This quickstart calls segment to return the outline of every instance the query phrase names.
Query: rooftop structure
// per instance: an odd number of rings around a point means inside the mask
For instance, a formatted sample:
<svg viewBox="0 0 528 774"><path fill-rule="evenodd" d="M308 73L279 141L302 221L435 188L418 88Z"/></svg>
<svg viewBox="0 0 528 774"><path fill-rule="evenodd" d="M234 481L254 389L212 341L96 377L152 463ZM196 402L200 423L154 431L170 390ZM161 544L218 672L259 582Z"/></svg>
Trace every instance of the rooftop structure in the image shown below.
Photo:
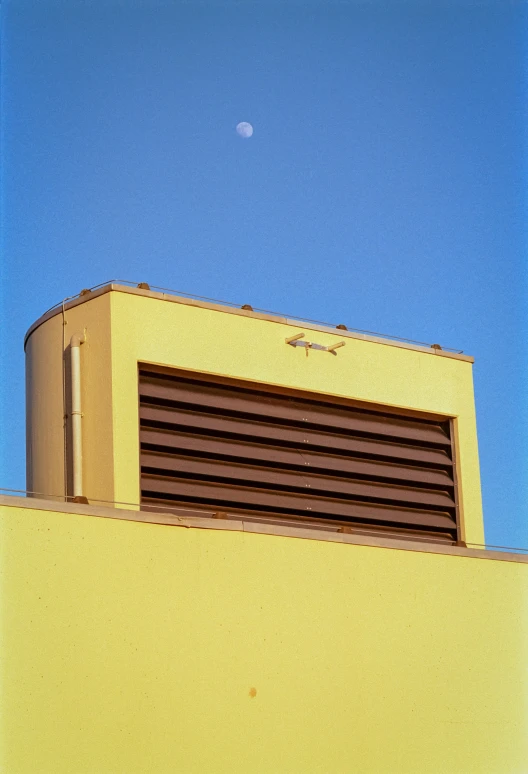
<svg viewBox="0 0 528 774"><path fill-rule="evenodd" d="M528 592L528 556L485 550L481 502L471 358L459 352L259 312L111 282L62 303L41 317L26 335L28 498L0 496L3 600L2 770L14 774L94 774L185 772L276 774L412 774L522 772L528 759L526 724L528 636L525 613Z"/></svg>

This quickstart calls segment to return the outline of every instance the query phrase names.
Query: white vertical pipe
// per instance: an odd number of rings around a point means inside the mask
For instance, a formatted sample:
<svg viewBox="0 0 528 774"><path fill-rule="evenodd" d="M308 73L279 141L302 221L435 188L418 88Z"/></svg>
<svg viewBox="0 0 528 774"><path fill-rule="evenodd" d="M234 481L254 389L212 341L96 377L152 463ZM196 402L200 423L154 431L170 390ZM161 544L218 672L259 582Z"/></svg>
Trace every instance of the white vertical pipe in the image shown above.
<svg viewBox="0 0 528 774"><path fill-rule="evenodd" d="M82 421L81 398L81 375L80 346L85 340L84 335L74 334L71 338L70 342L71 360L71 406L72 428L72 454L73 476L73 497L83 497L82 442Z"/></svg>

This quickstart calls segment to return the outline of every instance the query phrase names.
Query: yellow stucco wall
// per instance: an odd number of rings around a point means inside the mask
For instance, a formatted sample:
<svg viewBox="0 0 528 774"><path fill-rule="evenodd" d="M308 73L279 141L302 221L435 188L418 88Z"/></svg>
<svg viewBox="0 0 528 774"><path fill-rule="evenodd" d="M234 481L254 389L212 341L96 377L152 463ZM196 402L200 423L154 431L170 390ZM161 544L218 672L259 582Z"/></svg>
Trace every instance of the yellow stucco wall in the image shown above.
<svg viewBox="0 0 528 774"><path fill-rule="evenodd" d="M86 340L80 348L82 379L83 439L84 466L83 475L86 491L101 500L114 501L114 477L112 423L112 394L110 293L95 298L89 302L65 311L64 322L60 313L48 320L31 334L26 343L27 439L27 489L45 494L62 495L66 493L64 477L63 374L62 352L66 352L65 367L68 367L69 341L74 334L85 335Z"/></svg>
<svg viewBox="0 0 528 774"><path fill-rule="evenodd" d="M528 769L528 564L228 531L174 527L0 505L2 609L1 771L9 774L228 774L493 774L525 774Z"/></svg>
<svg viewBox="0 0 528 774"><path fill-rule="evenodd" d="M307 358L304 349L287 346L284 339L306 329L308 339L327 346L343 339L343 332L331 329L316 332L283 322L260 319L251 313L243 314L168 301L149 293L112 291L67 310L68 334L86 329L88 342L81 347L82 360L85 491L88 498L137 504L139 500L139 448L137 363L145 362L254 381L455 417L463 540L480 544L484 542L476 427L471 362L427 352L348 337L336 357L315 350ZM54 318L45 322L30 335L28 343L44 329L55 324ZM39 347L39 357L44 359L52 338ZM43 459L41 467L50 472L50 460ZM37 346L27 351L29 360L35 356ZM32 389L36 394L39 390L36 380Z"/></svg>
<svg viewBox="0 0 528 774"><path fill-rule="evenodd" d="M64 495L64 441L62 368L63 334L62 318L57 315L35 331L28 341L26 347L26 449L27 489L32 492L60 496ZM46 467L45 460L49 463Z"/></svg>

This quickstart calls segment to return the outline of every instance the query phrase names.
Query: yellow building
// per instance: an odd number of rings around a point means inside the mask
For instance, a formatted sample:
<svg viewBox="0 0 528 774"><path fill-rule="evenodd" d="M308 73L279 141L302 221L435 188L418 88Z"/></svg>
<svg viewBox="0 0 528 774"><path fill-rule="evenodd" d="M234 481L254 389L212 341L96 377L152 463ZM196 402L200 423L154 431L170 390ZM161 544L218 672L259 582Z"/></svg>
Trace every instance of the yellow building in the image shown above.
<svg viewBox="0 0 528 774"><path fill-rule="evenodd" d="M232 307L109 284L52 309L33 325L26 338L28 489L32 499L1 497L3 604L2 770L11 774L77 774L199 772L435 774L528 773L528 558L484 550L471 358L464 355Z"/></svg>

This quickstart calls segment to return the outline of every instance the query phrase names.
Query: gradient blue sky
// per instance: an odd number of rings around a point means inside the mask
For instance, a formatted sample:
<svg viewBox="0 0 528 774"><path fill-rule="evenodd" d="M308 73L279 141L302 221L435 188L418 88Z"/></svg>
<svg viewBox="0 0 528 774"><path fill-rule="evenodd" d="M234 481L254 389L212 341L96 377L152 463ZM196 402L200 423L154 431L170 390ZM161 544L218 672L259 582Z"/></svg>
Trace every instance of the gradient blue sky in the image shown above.
<svg viewBox="0 0 528 774"><path fill-rule="evenodd" d="M51 305L85 287L118 277L458 348L473 355L487 542L528 548L528 409L525 395L528 357L526 242L526 5L522 2L476 0L396 2L194 2L9 0L2 5L3 197L0 487L25 488L23 336L30 324ZM239 139L234 126L245 119L256 129L250 140Z"/></svg>

